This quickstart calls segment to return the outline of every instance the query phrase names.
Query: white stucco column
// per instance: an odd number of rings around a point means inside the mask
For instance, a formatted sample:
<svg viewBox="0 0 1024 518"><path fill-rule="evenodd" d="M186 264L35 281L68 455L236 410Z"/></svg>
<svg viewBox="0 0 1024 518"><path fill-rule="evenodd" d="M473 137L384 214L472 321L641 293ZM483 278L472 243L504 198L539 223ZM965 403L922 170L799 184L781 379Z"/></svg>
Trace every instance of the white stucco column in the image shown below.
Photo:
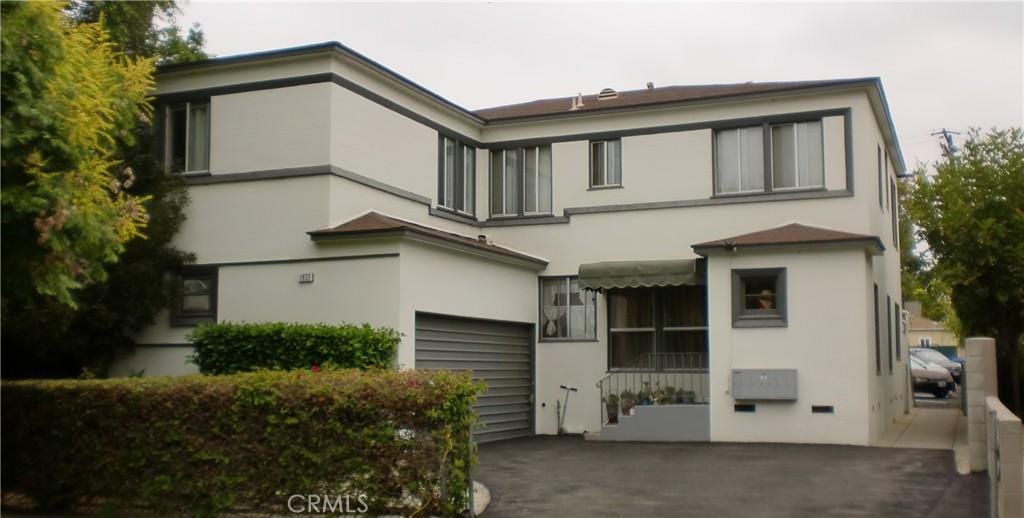
<svg viewBox="0 0 1024 518"><path fill-rule="evenodd" d="M994 338L972 337L965 340L967 354L966 363L966 395L968 399L968 434L971 470L975 472L986 471L988 466L987 442L988 434L986 423L987 414L986 407L986 396L998 396L997 385L995 342Z"/></svg>

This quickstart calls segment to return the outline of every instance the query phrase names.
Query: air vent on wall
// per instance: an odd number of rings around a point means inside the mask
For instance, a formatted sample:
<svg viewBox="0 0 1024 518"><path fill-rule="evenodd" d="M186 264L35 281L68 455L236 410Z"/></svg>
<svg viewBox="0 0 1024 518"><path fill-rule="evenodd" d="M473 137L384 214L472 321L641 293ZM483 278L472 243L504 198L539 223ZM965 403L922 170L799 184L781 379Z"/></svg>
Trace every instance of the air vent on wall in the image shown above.
<svg viewBox="0 0 1024 518"><path fill-rule="evenodd" d="M610 88L605 88L600 91L597 97L597 100L604 100L618 98L618 93L614 89Z"/></svg>

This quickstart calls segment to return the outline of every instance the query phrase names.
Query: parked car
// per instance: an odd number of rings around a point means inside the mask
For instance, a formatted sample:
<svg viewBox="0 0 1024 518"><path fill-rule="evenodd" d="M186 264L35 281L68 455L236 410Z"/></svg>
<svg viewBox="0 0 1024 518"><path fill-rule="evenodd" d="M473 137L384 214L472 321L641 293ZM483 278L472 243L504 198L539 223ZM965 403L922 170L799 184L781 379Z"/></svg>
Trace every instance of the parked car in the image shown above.
<svg viewBox="0 0 1024 518"><path fill-rule="evenodd" d="M913 381L913 390L916 392L927 392L932 394L937 398L946 398L956 385L950 372L943 367L934 363L928 363L912 355L910 356L911 369L911 373Z"/></svg>
<svg viewBox="0 0 1024 518"><path fill-rule="evenodd" d="M963 367L961 363L951 360L939 351L933 349L922 347L910 347L909 350L911 355L926 362L936 364L948 370L957 384L961 383L961 378Z"/></svg>

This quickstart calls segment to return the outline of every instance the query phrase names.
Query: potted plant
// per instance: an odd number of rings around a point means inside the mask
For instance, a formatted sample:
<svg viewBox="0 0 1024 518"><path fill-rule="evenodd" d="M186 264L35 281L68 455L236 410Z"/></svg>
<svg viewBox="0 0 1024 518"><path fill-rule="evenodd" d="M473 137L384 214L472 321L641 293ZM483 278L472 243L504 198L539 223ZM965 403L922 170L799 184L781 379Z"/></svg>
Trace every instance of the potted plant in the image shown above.
<svg viewBox="0 0 1024 518"><path fill-rule="evenodd" d="M622 392L620 395L620 406L622 415L631 415L632 408L636 405L638 400L637 395L633 392L628 390Z"/></svg>
<svg viewBox="0 0 1024 518"><path fill-rule="evenodd" d="M616 424L618 419L619 407L619 395L612 393L605 396L604 401L606 409L607 421L610 424Z"/></svg>
<svg viewBox="0 0 1024 518"><path fill-rule="evenodd" d="M695 393L689 390L679 389L676 394L677 402L687 404L692 404L696 402Z"/></svg>
<svg viewBox="0 0 1024 518"><path fill-rule="evenodd" d="M676 389L670 385L665 387L656 389L653 393L654 404L663 405L675 403Z"/></svg>

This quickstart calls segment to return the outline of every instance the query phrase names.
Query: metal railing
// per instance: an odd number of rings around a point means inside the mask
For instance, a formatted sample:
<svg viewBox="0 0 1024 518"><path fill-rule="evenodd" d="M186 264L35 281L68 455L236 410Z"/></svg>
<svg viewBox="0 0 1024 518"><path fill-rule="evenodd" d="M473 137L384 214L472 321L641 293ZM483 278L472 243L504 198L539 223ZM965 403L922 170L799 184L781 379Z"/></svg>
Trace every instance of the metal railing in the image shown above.
<svg viewBox="0 0 1024 518"><path fill-rule="evenodd" d="M637 358L624 367L614 369L595 384L599 387L602 423L617 423L619 415L629 415L632 408L638 405L667 404L707 404L709 391L707 355L703 353L649 353Z"/></svg>

